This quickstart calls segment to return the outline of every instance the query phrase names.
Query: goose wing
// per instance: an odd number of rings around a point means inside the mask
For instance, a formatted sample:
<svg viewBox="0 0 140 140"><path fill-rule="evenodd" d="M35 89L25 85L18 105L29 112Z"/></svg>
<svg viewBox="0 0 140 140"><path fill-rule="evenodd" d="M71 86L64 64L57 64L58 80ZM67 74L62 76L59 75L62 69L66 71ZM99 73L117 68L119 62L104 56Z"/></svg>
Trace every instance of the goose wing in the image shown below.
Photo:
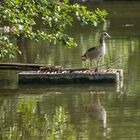
<svg viewBox="0 0 140 140"><path fill-rule="evenodd" d="M89 48L86 52L87 53L93 51L97 49L97 47L91 47L93 48Z"/></svg>

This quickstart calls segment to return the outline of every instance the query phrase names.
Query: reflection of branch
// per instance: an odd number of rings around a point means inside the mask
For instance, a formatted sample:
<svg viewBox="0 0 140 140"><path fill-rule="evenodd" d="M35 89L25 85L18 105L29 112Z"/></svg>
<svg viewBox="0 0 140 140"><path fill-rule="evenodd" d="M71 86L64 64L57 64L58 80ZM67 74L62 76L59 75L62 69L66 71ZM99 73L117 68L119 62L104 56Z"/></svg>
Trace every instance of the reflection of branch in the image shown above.
<svg viewBox="0 0 140 140"><path fill-rule="evenodd" d="M122 56L118 56L120 57L115 59L110 59L110 61L106 63L98 65L100 66L98 67L101 67L106 66L108 70L112 65L113 65L118 62L119 62L124 58L128 56L126 55L120 55Z"/></svg>
<svg viewBox="0 0 140 140"><path fill-rule="evenodd" d="M104 64L100 65L100 67L105 66L107 65L107 69L109 69L111 66L112 65L117 62L119 62L123 59L122 58L126 57L126 55L123 55L118 58L114 59L110 61L109 62L108 64Z"/></svg>

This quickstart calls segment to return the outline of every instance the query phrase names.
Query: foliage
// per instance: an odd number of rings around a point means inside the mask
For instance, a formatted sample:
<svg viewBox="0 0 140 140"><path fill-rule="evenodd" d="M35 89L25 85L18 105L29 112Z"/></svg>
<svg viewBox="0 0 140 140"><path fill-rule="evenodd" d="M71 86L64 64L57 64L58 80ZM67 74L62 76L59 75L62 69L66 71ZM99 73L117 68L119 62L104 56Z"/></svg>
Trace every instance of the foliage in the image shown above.
<svg viewBox="0 0 140 140"><path fill-rule="evenodd" d="M0 59L4 58L8 53L10 57L13 57L18 49L16 43L17 40L31 39L32 40L39 41L40 39L45 40L52 41L56 44L57 41L61 41L65 46L72 47L77 45L72 37L71 37L65 33L66 27L72 25L72 21L76 18L81 24L82 25L92 25L97 26L98 22L104 21L107 14L105 11L101 11L98 9L94 12L92 12L88 11L86 7L78 4L70 5L68 0L64 0L63 2L60 2L56 0L39 0L41 1L33 0L6 0L6 2L0 3L0 27L1 25L0 32Z"/></svg>

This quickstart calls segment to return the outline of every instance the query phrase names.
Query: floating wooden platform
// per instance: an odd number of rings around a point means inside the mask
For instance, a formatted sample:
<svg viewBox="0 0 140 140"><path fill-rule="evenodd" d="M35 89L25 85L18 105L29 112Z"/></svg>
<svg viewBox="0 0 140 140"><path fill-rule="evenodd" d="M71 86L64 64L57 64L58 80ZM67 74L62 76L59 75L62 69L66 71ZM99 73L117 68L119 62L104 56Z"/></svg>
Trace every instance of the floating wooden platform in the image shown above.
<svg viewBox="0 0 140 140"><path fill-rule="evenodd" d="M19 73L18 78L19 85L20 84L31 84L35 83L39 84L43 83L52 84L58 84L81 83L119 83L123 81L123 70L121 69L117 69L103 70L99 72L91 73L86 69L69 69L61 70L60 68L58 72L58 69L53 71L45 71L45 69L41 69L43 70L35 71L26 71Z"/></svg>

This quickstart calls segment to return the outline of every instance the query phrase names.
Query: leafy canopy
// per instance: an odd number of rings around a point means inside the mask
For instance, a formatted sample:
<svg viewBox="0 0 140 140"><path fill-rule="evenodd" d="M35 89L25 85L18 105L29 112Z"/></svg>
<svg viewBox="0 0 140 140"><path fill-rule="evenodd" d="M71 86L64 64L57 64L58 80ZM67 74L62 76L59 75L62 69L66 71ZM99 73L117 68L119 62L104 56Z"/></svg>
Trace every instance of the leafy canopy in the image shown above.
<svg viewBox="0 0 140 140"><path fill-rule="evenodd" d="M102 11L98 9L93 12L88 11L86 7L78 4L71 5L69 4L69 0L64 0L63 2L59 2L59 0L6 0L2 2L0 2L0 59L2 59L7 55L11 58L13 58L17 52L18 51L19 53L16 43L17 40L29 39L33 40L38 41L41 39L43 40L54 41L55 44L57 41L61 41L62 43L68 47L72 47L77 45L72 37L71 37L65 33L65 30L68 25L71 26L74 19L75 18L83 25L90 25L97 26L98 23L104 21L107 14L105 11Z"/></svg>

